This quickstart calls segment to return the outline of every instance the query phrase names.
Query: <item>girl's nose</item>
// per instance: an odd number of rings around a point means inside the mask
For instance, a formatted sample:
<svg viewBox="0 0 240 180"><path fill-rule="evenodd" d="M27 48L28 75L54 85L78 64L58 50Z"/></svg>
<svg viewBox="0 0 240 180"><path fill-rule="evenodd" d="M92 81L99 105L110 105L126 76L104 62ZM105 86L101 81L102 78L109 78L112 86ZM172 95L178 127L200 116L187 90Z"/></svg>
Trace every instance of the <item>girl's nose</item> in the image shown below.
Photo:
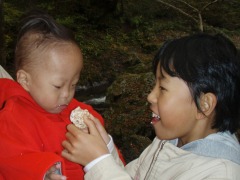
<svg viewBox="0 0 240 180"><path fill-rule="evenodd" d="M157 103L157 87L155 86L150 93L149 93L147 98L148 102L152 104Z"/></svg>

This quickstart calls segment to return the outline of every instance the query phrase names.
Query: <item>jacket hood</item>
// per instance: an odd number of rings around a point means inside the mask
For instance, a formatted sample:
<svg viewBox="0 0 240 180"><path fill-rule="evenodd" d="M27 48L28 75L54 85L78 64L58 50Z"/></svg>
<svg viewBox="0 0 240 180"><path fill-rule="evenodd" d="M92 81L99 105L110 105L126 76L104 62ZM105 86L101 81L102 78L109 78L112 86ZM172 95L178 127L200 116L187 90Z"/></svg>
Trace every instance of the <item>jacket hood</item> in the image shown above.
<svg viewBox="0 0 240 180"><path fill-rule="evenodd" d="M3 107L4 103L9 99L16 96L20 96L22 97L31 103L36 104L34 100L31 97L26 90L24 90L20 84L15 81L10 79L0 78L0 107Z"/></svg>
<svg viewBox="0 0 240 180"><path fill-rule="evenodd" d="M197 140L189 143L181 147L181 149L192 152L193 153L198 155L216 158L220 158L229 160L240 165L240 145L235 135L230 133L231 132L227 131L225 132L220 132L208 135L206 138ZM178 140L172 140L171 143L176 145Z"/></svg>

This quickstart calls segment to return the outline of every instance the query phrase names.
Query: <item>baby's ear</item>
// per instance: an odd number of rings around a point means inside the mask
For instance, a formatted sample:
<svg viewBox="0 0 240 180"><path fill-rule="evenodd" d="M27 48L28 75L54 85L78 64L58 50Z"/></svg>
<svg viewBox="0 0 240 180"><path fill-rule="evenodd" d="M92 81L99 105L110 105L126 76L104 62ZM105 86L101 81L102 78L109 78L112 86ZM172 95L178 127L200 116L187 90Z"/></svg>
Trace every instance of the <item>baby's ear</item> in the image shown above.
<svg viewBox="0 0 240 180"><path fill-rule="evenodd" d="M22 70L18 70L16 75L17 81L26 91L29 91L28 84L29 86L29 75L26 71Z"/></svg>
<svg viewBox="0 0 240 180"><path fill-rule="evenodd" d="M203 115L200 111L198 114L198 119L204 117L201 115L207 116L211 115L213 113L217 103L217 99L215 95L216 94L210 93L204 93L206 94L202 94L200 98L200 107L203 113L204 113Z"/></svg>

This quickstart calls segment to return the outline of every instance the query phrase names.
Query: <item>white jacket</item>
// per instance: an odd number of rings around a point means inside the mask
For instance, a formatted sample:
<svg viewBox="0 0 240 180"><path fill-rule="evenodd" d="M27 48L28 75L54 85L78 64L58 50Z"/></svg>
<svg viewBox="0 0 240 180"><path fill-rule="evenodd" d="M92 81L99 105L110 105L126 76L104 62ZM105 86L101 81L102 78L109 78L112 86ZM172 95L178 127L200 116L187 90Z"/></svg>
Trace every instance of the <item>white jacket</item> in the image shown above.
<svg viewBox="0 0 240 180"><path fill-rule="evenodd" d="M171 143L176 143L176 141L162 141L157 138L146 148L139 158L131 162L124 168L123 167L115 149L111 155L99 162L88 171L85 176L85 180L129 180L133 179L138 180L157 180L161 179L165 180L174 179L192 180L207 179L227 179L235 180L240 179L240 146L236 138L228 133L217 133L201 140L196 141L180 148ZM221 147L216 147L213 145L213 149L209 146L208 142L212 142L209 144L215 144ZM219 149L215 152L210 151ZM206 139L206 143L202 143L205 141Z"/></svg>

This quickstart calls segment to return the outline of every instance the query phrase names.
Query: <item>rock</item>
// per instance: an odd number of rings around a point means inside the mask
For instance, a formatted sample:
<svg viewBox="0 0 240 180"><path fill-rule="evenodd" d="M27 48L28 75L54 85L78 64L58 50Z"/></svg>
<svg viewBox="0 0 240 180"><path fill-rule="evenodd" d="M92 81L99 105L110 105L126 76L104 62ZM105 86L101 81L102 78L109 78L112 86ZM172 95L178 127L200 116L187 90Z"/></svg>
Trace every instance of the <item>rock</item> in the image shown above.
<svg viewBox="0 0 240 180"><path fill-rule="evenodd" d="M112 85L108 88L107 92L106 101L109 107L108 109L104 111L103 116L105 120L106 126L107 131L113 136L115 142L118 147L122 152L127 162L138 156L142 151L149 143L149 142L154 136L153 128L150 123L151 119L151 112L149 109L149 105L147 102L147 96L153 86L154 81L154 77L152 73L133 74L125 73L117 78Z"/></svg>

